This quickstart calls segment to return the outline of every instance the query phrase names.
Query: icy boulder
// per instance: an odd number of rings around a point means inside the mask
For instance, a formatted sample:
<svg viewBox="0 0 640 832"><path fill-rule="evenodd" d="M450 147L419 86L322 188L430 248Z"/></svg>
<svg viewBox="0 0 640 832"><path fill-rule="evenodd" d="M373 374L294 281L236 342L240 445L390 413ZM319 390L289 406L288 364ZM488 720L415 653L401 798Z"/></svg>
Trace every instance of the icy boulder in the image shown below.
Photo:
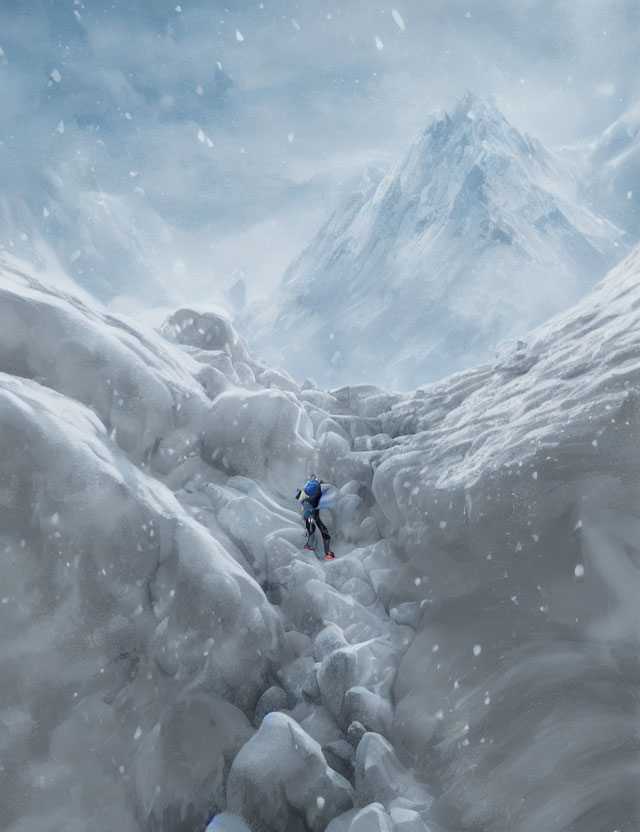
<svg viewBox="0 0 640 832"><path fill-rule="evenodd" d="M413 810L400 807L393 807L390 812L393 823L393 828L394 832L431 832L430 828L426 825L419 813Z"/></svg>
<svg viewBox="0 0 640 832"><path fill-rule="evenodd" d="M227 354L233 360L247 361L249 357L248 349L245 341L235 330L227 319L213 312L199 312L189 309L180 309L170 316L161 327L161 332L167 339L176 343L210 351L219 350Z"/></svg>
<svg viewBox="0 0 640 832"><path fill-rule="evenodd" d="M382 805L376 802L370 804L364 808L351 810L336 818L327 827L326 832L396 832L391 818Z"/></svg>
<svg viewBox="0 0 640 832"><path fill-rule="evenodd" d="M223 812L215 817L207 827L205 832L251 832L250 827L238 816L228 812Z"/></svg>
<svg viewBox="0 0 640 832"><path fill-rule="evenodd" d="M381 638L372 638L361 643L338 648L323 659L318 675L318 682L323 702L345 730L354 721L362 722L369 730L379 731L387 735L391 735L392 712L388 697L399 660L399 653Z"/></svg>
<svg viewBox="0 0 640 832"><path fill-rule="evenodd" d="M432 801L432 797L423 784L416 781L397 759L392 745L380 735L369 731L363 736L356 749L355 780L356 797L358 805L366 805L374 801L378 801L388 808L400 800L402 806L423 812L427 811Z"/></svg>
<svg viewBox="0 0 640 832"><path fill-rule="evenodd" d="M221 394L212 405L205 429L204 440L204 456L232 475L244 475L264 483L284 495L294 497L296 484L303 482L312 450L310 442L312 437L311 424L306 413L292 395L275 389L250 392L240 389Z"/></svg>
<svg viewBox="0 0 640 832"><path fill-rule="evenodd" d="M261 696L256 706L254 718L254 725L259 728L263 720L268 713L281 710L286 710L289 706L289 699L285 690L275 684L266 690Z"/></svg>
<svg viewBox="0 0 640 832"><path fill-rule="evenodd" d="M186 355L177 354L160 336L86 306L75 298L49 289L34 278L16 271L2 269L0 292L0 371L32 379L84 404L96 413L117 444L137 463L150 460L162 444L171 449L173 465L182 454L194 452L208 405L201 385L194 379L200 366Z"/></svg>
<svg viewBox="0 0 640 832"><path fill-rule="evenodd" d="M287 715L272 712L265 717L258 732L242 749L234 760L227 784L228 808L248 821L257 832L324 832L331 818L353 807L353 791L348 782L328 766L317 742L310 737Z"/></svg>

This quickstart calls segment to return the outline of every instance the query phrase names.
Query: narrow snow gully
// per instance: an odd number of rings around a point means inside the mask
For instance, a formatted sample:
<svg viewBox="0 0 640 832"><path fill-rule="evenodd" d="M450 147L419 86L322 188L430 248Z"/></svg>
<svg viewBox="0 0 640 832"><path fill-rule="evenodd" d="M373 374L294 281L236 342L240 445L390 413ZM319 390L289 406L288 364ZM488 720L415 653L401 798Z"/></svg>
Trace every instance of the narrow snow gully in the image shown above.
<svg viewBox="0 0 640 832"><path fill-rule="evenodd" d="M263 485L273 464L269 457L257 481L248 475L259 457L252 453L245 459L242 437L253 442L254 416L233 426L234 439L218 444L219 458L231 477L214 477L209 467L191 465L171 473L177 499L261 586L267 599L278 612L284 631L284 645L256 703L252 721L256 732L233 760L226 785L226 811L213 818L208 830L233 830L343 832L350 830L428 830L424 820L434 799L429 782L399 760L394 748L393 690L399 665L414 638L422 604L410 594L394 605L391 577L402 570L406 562L399 550L380 536L373 510L374 499L370 487L373 473L367 452L352 454L353 435L378 436L378 420L349 413L335 398L310 386L300 392L304 447L309 451L306 468L326 472L339 491L333 506L324 513L338 558L325 563L303 549L305 534L294 491L304 480L285 478L285 491ZM247 403L244 392L239 394L239 414Z"/></svg>
<svg viewBox="0 0 640 832"><path fill-rule="evenodd" d="M302 522L284 507L268 519L252 483L235 477L213 496L215 508L203 504L196 491L178 497L185 506L193 505L194 516L218 536L222 532L264 590L269 601L279 609L286 640L277 666L256 704L253 722L257 732L233 761L227 784L227 813L214 819L209 829L298 830L335 830L403 828L419 830L426 828L421 821L433 799L424 777L419 779L399 762L394 750L393 688L398 667L416 633L407 622L416 618L418 603L403 610L386 608L388 574L402 567L402 561L383 540L357 550L340 533L332 540L338 554L336 561L321 562L303 549ZM247 826L240 826L237 818L231 823L229 812L245 819ZM394 827L394 820L411 821L411 826ZM228 491L246 491L245 501ZM210 483L204 489L211 496Z"/></svg>
<svg viewBox="0 0 640 832"><path fill-rule="evenodd" d="M0 566L3 578L0 626L0 825L5 832L36 828L132 832L534 832L634 832L640 824L637 716L640 505L640 254L612 273L584 302L504 352L497 361L403 396L363 385L326 392L256 361L227 322L210 313L180 309L157 334L42 286L33 275L5 269L0 276ZM336 486L337 496L326 515L337 560L323 563L303 549L303 528L294 494L311 470Z"/></svg>

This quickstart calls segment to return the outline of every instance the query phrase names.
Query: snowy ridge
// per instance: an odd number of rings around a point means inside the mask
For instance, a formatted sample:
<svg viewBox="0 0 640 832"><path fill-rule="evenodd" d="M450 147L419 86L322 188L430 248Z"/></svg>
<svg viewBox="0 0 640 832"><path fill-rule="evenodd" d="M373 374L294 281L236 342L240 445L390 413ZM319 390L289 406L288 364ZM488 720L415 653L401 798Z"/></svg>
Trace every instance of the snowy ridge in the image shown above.
<svg viewBox="0 0 640 832"><path fill-rule="evenodd" d="M117 295L134 296L157 303L167 301L172 276L166 251L170 240L177 236L146 204L138 194L105 193L95 182L80 184L72 178L81 174L67 170L64 178L56 174L39 172L45 197L43 201L42 193L26 198L16 195L0 198L0 220L3 229L1 250L6 250L42 268L48 269L60 263L76 283L104 302Z"/></svg>
<svg viewBox="0 0 640 832"><path fill-rule="evenodd" d="M444 114L432 120L386 178L368 180L329 220L304 252L291 264L273 301L240 315L237 323L260 353L297 375L308 374L326 386L363 380L396 389L408 388L452 373L490 357L502 339L518 335L576 301L619 257L620 231L585 207L575 174L536 141L517 132L494 106L469 94L451 116Z"/></svg>
<svg viewBox="0 0 640 832"><path fill-rule="evenodd" d="M396 744L428 774L440 778L446 789L431 810L445 828L598 829L600 812L617 828L633 828L640 816L637 798L638 744L625 745L637 716L625 685L638 683L638 569L639 498L640 254L636 251L579 305L537 331L494 366L463 373L393 401L358 399L350 389L339 394L365 416L377 415L390 446L368 451L374 439L357 444L374 469L372 480L380 532L410 558L399 575L389 575L389 602L400 603L414 574L428 585L427 605L415 640L400 664L394 688Z"/></svg>
<svg viewBox="0 0 640 832"><path fill-rule="evenodd" d="M615 222L629 234L631 240L637 241L640 233L640 212L638 205L640 198L640 105L637 104L612 124L588 150L584 167L589 196Z"/></svg>
<svg viewBox="0 0 640 832"><path fill-rule="evenodd" d="M5 832L36 828L243 832L423 832L438 829L587 832L638 826L636 704L632 690L638 679L638 385L640 373L640 255L636 252L581 303L487 365L402 396L364 385L325 392L310 383L301 386L254 358L224 318L182 309L165 322L162 336L43 286L25 271L3 269L0 279L0 536L3 588L0 609L0 744L6 777L0 781L0 821ZM326 565L302 550L302 528L292 493L310 469L334 483L339 492L327 518L338 558Z"/></svg>

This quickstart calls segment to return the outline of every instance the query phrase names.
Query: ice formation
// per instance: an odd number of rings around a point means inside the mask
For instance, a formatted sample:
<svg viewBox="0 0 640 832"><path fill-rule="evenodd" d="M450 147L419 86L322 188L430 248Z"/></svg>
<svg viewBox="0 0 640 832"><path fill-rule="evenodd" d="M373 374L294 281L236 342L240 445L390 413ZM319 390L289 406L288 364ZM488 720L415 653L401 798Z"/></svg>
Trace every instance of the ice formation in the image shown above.
<svg viewBox="0 0 640 832"><path fill-rule="evenodd" d="M423 832L488 829L515 832L594 832L635 829L640 821L637 716L638 646L640 291L640 250L618 267L583 302L504 351L499 360L404 395L365 385L322 391L257 361L227 322L216 315L181 309L156 333L54 289L25 271L4 266L0 275L0 565L0 825L4 832L40 829L188 832ZM301 549L304 538L293 495L311 469L336 486L336 498L326 514L338 559L326 564Z"/></svg>

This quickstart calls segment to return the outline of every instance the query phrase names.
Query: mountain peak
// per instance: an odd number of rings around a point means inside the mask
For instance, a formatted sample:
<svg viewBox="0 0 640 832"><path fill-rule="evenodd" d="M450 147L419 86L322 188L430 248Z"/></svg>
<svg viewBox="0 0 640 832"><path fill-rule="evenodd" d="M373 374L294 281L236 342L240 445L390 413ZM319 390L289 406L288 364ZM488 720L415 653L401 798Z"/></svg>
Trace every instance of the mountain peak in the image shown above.
<svg viewBox="0 0 640 832"><path fill-rule="evenodd" d="M461 118L466 118L472 121L478 120L507 122L504 116L496 104L494 98L483 98L478 96L469 90L457 103L454 110L454 120Z"/></svg>
<svg viewBox="0 0 640 832"><path fill-rule="evenodd" d="M253 321L254 345L271 359L295 371L292 358L273 344L273 331L279 332L278 343L299 342L302 327L309 333L305 353L309 374L326 385L346 384L356 378L398 389L436 378L489 358L500 341L536 324L570 304L610 266L617 255L618 232L574 201L573 182L561 163L538 142L520 134L493 103L468 92L451 112L435 116L381 183L352 194L319 231L313 242L289 267L279 291Z"/></svg>
<svg viewBox="0 0 640 832"><path fill-rule="evenodd" d="M475 148L480 152L488 151L512 158L518 158L526 165L531 158L541 155L548 164L550 156L544 150L541 144L520 133L506 118L493 99L482 98L468 91L450 112L441 111L433 115L417 138L404 161L412 168L411 155L417 153L431 160L429 164L442 158L443 154L453 153L459 157L469 158L470 149Z"/></svg>

